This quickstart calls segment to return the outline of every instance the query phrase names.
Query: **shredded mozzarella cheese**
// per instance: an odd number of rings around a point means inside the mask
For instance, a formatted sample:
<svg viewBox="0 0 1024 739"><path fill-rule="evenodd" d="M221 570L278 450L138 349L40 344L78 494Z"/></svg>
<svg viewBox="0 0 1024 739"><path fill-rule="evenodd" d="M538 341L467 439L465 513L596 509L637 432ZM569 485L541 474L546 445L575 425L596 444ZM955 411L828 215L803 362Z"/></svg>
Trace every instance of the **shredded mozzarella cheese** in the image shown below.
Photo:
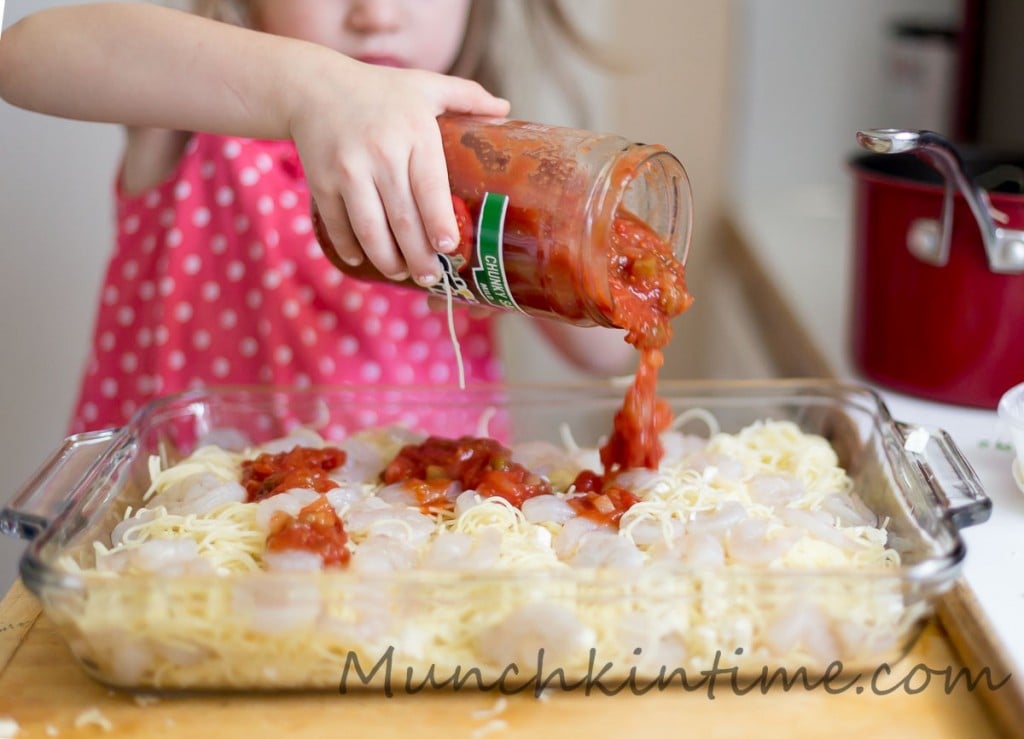
<svg viewBox="0 0 1024 739"><path fill-rule="evenodd" d="M357 481L364 493L335 506L344 523L361 516L362 530L348 539L358 573L265 573L265 532L256 523L257 503L227 502L201 514L146 507L126 511L115 543L94 543L95 565L66 559L66 569L106 582L65 616L75 623L83 656L117 682L157 687L333 685L350 652L361 656L364 671L392 646L404 665L482 666L499 673L506 659L528 660L541 647L570 667L585 669L589 649L596 648L624 670L676 664L701 669L719 652L760 661L814 663L893 647L903 627L921 614L904 606L899 577L884 577L900 565L899 553L888 547L884 524L842 525L823 504L852 498L853 485L829 443L787 422L760 422L733 434L717 432L717 420L704 413L691 415L715 432L706 441L692 438L656 470L630 470L622 478L640 500L623 514L616 529L580 517L532 523L506 499L463 492L454 509L430 514L375 496L382 486L377 480ZM226 483L239 480L242 462L259 454L259 448L236 453L206 445L176 464L150 460L151 483L143 500L211 476ZM805 592L763 593L765 571L850 571L857 578L822 580ZM158 590L117 585L126 575L200 574L204 565L212 577L235 575L222 583L189 577L167 577ZM360 438L393 455L398 445L387 431L373 431ZM459 576L479 563L487 573L472 580ZM580 452L566 426L561 432L571 453ZM554 493L567 500L572 489ZM383 573L399 577L392 586ZM553 469L548 479L566 476Z"/></svg>
<svg viewBox="0 0 1024 739"><path fill-rule="evenodd" d="M0 739L12 739L20 733L21 729L19 724L14 718L0 717Z"/></svg>
<svg viewBox="0 0 1024 739"><path fill-rule="evenodd" d="M442 280L445 287L446 297L446 313L448 330L457 364L460 389L465 389L466 385L465 380L465 371L461 348L455 328L454 319L454 302L453 289L450 281L446 278Z"/></svg>
<svg viewBox="0 0 1024 739"><path fill-rule="evenodd" d="M99 728L106 732L113 731L113 724L98 708L93 707L80 713L75 719L74 726L79 729L94 726Z"/></svg>

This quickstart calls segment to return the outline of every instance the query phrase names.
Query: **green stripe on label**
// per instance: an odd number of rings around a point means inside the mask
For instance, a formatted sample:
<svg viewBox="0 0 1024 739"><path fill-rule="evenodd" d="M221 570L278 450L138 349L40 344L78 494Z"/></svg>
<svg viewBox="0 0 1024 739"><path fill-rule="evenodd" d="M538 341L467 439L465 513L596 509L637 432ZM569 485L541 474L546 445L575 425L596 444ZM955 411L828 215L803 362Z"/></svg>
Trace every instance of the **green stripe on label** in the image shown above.
<svg viewBox="0 0 1024 739"><path fill-rule="evenodd" d="M508 196L495 193L486 193L480 208L477 230L476 247L477 266L473 270L473 278L482 299L494 306L522 312L510 290L503 260L503 228L509 200Z"/></svg>

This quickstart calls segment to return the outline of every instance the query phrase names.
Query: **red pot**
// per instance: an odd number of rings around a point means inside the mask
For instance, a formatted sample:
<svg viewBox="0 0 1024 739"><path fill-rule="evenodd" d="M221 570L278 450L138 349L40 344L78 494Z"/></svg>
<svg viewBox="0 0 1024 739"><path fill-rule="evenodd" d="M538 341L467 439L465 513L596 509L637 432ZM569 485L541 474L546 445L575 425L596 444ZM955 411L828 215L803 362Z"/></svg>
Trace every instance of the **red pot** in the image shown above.
<svg viewBox="0 0 1024 739"><path fill-rule="evenodd" d="M860 135L862 145L884 153L861 156L850 161L855 182L855 205L852 334L852 358L859 371L877 383L905 393L939 401L994 409L1004 391L1024 380L1024 231L1024 195L1018 185L1015 192L983 191L970 177L975 173L993 170L993 159L970 157L966 163L942 138L928 132L879 131ZM1011 160L997 160L1000 165L1015 165ZM941 175L921 160L941 170ZM880 133L881 141L869 138Z"/></svg>

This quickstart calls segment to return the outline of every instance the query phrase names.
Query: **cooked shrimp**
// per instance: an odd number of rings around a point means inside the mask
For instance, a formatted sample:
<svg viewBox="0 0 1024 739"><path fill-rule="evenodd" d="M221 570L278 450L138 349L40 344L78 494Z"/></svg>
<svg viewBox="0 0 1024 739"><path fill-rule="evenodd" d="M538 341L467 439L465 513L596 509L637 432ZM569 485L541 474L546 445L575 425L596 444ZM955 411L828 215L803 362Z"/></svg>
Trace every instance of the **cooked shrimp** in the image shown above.
<svg viewBox="0 0 1024 739"><path fill-rule="evenodd" d="M610 527L605 526L589 518L578 516L567 521L555 537L553 541L553 547L558 558L564 560L570 559L580 545L582 540L587 534L600 530L611 531Z"/></svg>
<svg viewBox="0 0 1024 739"><path fill-rule="evenodd" d="M368 429L355 433L344 440L339 446L344 450L354 452L357 459L364 455L367 461L373 458L370 448L375 449L383 461L392 460L404 446L423 442L428 437L423 433L398 424L392 426Z"/></svg>
<svg viewBox="0 0 1024 739"><path fill-rule="evenodd" d="M582 539L579 546L569 562L575 567L592 568L604 567L615 568L632 568L642 566L646 558L631 540L616 533L608 531L592 531Z"/></svg>
<svg viewBox="0 0 1024 739"><path fill-rule="evenodd" d="M704 449L692 456L688 461L688 466L699 472L706 472L713 469L714 474L726 480L741 480L747 471L742 462L725 454Z"/></svg>
<svg viewBox="0 0 1024 739"><path fill-rule="evenodd" d="M96 565L97 570L128 574L147 574L158 573L163 576L173 576L183 574L199 574L213 571L213 566L199 555L198 543L190 538L181 540L148 540L134 546L98 555Z"/></svg>
<svg viewBox="0 0 1024 739"><path fill-rule="evenodd" d="M585 655L596 642L596 636L593 630L583 624L572 611L553 603L545 602L532 602L514 610L493 626L483 631L477 641L478 652L485 663L501 667L516 664L521 670L537 663L542 648L545 663L554 666Z"/></svg>
<svg viewBox="0 0 1024 739"><path fill-rule="evenodd" d="M323 559L314 552L294 550L268 551L263 554L263 561L268 571L307 572L319 571L323 569Z"/></svg>
<svg viewBox="0 0 1024 739"><path fill-rule="evenodd" d="M351 506L357 502L365 499L370 493L370 489L364 485L349 483L344 483L340 486L329 490L325 495L339 516L343 516Z"/></svg>
<svg viewBox="0 0 1024 739"><path fill-rule="evenodd" d="M709 569L723 565L725 561L725 551L720 539L710 534L704 533L686 534L682 542L682 558L684 562L698 569Z"/></svg>
<svg viewBox="0 0 1024 739"><path fill-rule="evenodd" d="M423 559L422 566L427 569L483 570L492 568L497 562L500 553L502 534L497 528L483 528L473 535L462 532L446 532L438 535L432 542Z"/></svg>
<svg viewBox="0 0 1024 739"><path fill-rule="evenodd" d="M418 549L406 539L392 537L388 534L374 534L365 539L355 550L350 563L350 569L360 572L385 573L399 571L406 571L414 567L419 559Z"/></svg>
<svg viewBox="0 0 1024 739"><path fill-rule="evenodd" d="M247 577L232 589L233 602L232 606L237 629L249 629L266 634L277 634L289 631L308 633L318 619L323 605L319 588L313 580L289 578L285 575L272 576L266 573L263 577Z"/></svg>
<svg viewBox="0 0 1024 739"><path fill-rule="evenodd" d="M624 471L615 477L616 484L637 494L641 494L648 489L656 487L660 481L664 486L664 477L654 471L642 468L637 468Z"/></svg>
<svg viewBox="0 0 1024 739"><path fill-rule="evenodd" d="M863 550L866 545L846 535L834 526L832 514L822 511L815 512L798 509L786 508L779 511L779 518L798 530L847 552L855 552Z"/></svg>
<svg viewBox="0 0 1024 739"><path fill-rule="evenodd" d="M433 518L403 506L395 507L379 499L371 498L352 505L344 517L344 525L350 536L356 539L368 538L374 535L386 535L396 540L417 544L423 542L434 532L435 526Z"/></svg>
<svg viewBox="0 0 1024 739"><path fill-rule="evenodd" d="M551 480L556 479L566 479L570 482L576 477L583 468L579 464L575 454L548 442L540 441L518 443L512 446L512 459L535 473Z"/></svg>
<svg viewBox="0 0 1024 739"><path fill-rule="evenodd" d="M136 685L156 666L156 655L153 649L127 633L120 633L109 645L112 672L116 681L124 685ZM92 648L102 647L94 638ZM78 654L80 659L86 655Z"/></svg>
<svg viewBox="0 0 1024 739"><path fill-rule="evenodd" d="M578 515L565 498L554 495L539 495L524 501L521 507L526 520L532 523L542 523L549 522L561 524Z"/></svg>
<svg viewBox="0 0 1024 739"><path fill-rule="evenodd" d="M418 499L413 489L403 482L392 484L380 488L376 493L376 497L394 507L419 507Z"/></svg>
<svg viewBox="0 0 1024 739"><path fill-rule="evenodd" d="M704 533L717 536L724 533L747 518L747 512L743 505L737 501L728 500L724 502L715 510L698 514L688 524L688 530L694 533Z"/></svg>
<svg viewBox="0 0 1024 739"><path fill-rule="evenodd" d="M377 497L395 507L409 507L418 509L423 505L416 493L415 488L402 482L385 486L376 493ZM443 501L438 501L438 506L447 503L454 503L458 497L463 491L461 483L457 481L450 481L444 492Z"/></svg>
<svg viewBox="0 0 1024 739"><path fill-rule="evenodd" d="M145 507L138 510L118 523L113 529L111 535L111 544L115 547L123 543L125 539L126 532L136 527L150 522L164 515L164 511L156 508Z"/></svg>
<svg viewBox="0 0 1024 739"><path fill-rule="evenodd" d="M483 499L476 491L472 490L462 492L456 499L454 512L457 518L462 516L468 510L473 507L482 503Z"/></svg>
<svg viewBox="0 0 1024 739"><path fill-rule="evenodd" d="M839 525L852 527L861 526L878 526L877 516L857 497L846 492L828 494L821 500L821 510L828 512L835 517Z"/></svg>
<svg viewBox="0 0 1024 739"><path fill-rule="evenodd" d="M671 547L672 543L682 537L686 530L686 524L678 518L664 518L656 519L645 517L637 517L628 519L625 514L620 521L620 531L639 547L649 547L659 544L666 544Z"/></svg>
<svg viewBox="0 0 1024 739"><path fill-rule="evenodd" d="M297 446L320 448L325 445L325 441L318 433L307 427L297 427L286 436L265 443L260 446L260 451L264 453L273 454L290 451Z"/></svg>
<svg viewBox="0 0 1024 739"><path fill-rule="evenodd" d="M164 507L168 513L180 515L203 515L227 503L246 501L246 492L240 483L233 481L225 481L216 475L205 472L189 476L171 484L148 501L147 506L151 508Z"/></svg>
<svg viewBox="0 0 1024 739"><path fill-rule="evenodd" d="M313 490L303 489L295 489L265 498L257 503L256 516L256 523L262 531L269 531L274 516L281 512L293 517L298 515L302 509L319 499L321 494Z"/></svg>
<svg viewBox="0 0 1024 739"><path fill-rule="evenodd" d="M676 465L688 457L702 451L707 446L707 439L698 436L682 433L678 431L670 430L661 433L659 437L663 448L663 454L660 467Z"/></svg>
<svg viewBox="0 0 1024 739"><path fill-rule="evenodd" d="M69 636L68 644L73 654L85 664L103 664L108 665L114 683L124 685L138 685L153 673L159 662L150 638L143 637L125 628L115 627L92 631L88 636Z"/></svg>
<svg viewBox="0 0 1024 739"><path fill-rule="evenodd" d="M802 498L806 493L803 483L797 478L788 474L761 474L753 477L749 482L750 497L756 503L770 507L783 506L791 502Z"/></svg>
<svg viewBox="0 0 1024 739"><path fill-rule="evenodd" d="M766 565L783 556L801 536L799 533L785 529L777 529L773 532L768 522L760 519L745 519L732 528L725 537L725 548L731 560L736 563L752 565Z"/></svg>
<svg viewBox="0 0 1024 739"><path fill-rule="evenodd" d="M353 436L347 439L338 446L346 453L345 463L338 469L332 471L329 476L337 481L364 482L376 482L388 461L380 445L373 443L365 437Z"/></svg>
<svg viewBox="0 0 1024 739"><path fill-rule="evenodd" d="M841 654L836 638L831 632L829 620L816 605L798 603L789 608L786 612L771 622L765 631L764 639L775 655L782 656L791 654L797 650L806 653L822 664L826 664L834 660Z"/></svg>
<svg viewBox="0 0 1024 739"><path fill-rule="evenodd" d="M442 532L434 539L424 557L423 564L424 568L457 569L467 560L474 545L474 537L469 534L461 532Z"/></svg>

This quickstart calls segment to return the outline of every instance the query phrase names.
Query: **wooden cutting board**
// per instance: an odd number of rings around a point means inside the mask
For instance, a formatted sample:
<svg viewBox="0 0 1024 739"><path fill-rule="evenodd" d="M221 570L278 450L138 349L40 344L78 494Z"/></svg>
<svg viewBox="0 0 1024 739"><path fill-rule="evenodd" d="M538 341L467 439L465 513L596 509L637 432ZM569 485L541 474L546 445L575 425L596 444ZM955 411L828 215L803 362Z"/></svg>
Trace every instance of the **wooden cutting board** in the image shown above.
<svg viewBox="0 0 1024 739"><path fill-rule="evenodd" d="M392 699L378 693L215 694L153 697L112 691L90 679L78 666L57 631L40 610L35 598L18 582L0 604L0 718L13 719L21 729L18 737L113 735L182 738L216 733L217 738L368 736L379 737L493 737L497 739L558 735L627 737L700 736L742 737L783 735L789 737L848 736L895 737L993 737L999 734L981 690L969 691L961 684L947 694L944 675L926 676L920 665L955 675L962 667L938 621L930 622L910 653L878 687L889 690L907 676L914 694L898 688L886 696L872 690L867 680L831 695L823 687L737 694L721 681L710 698L706 689L687 693L680 686L639 696L626 692L612 697L580 691L551 693L539 699L530 694L507 696L473 691L408 694L399 691Z"/></svg>

